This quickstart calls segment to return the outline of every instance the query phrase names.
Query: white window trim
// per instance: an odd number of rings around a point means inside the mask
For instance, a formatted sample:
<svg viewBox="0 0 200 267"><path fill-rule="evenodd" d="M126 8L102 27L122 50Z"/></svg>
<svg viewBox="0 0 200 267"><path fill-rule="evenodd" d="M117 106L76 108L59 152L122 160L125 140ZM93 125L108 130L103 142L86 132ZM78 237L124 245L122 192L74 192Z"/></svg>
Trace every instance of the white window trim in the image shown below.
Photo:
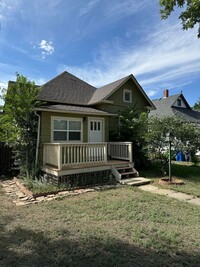
<svg viewBox="0 0 200 267"><path fill-rule="evenodd" d="M83 119L81 118L65 117L63 117L51 116L51 143L82 143L83 141ZM81 140L79 141L73 141L75 140L69 141L70 140L62 141L55 141L53 140L54 124L54 120L72 121L77 121L81 122Z"/></svg>
<svg viewBox="0 0 200 267"><path fill-rule="evenodd" d="M102 140L103 138L102 142L105 142L105 119L104 118L94 117L88 117L88 144L90 141L89 142L90 130L90 121L96 120L99 121L97 120L102 120Z"/></svg>
<svg viewBox="0 0 200 267"><path fill-rule="evenodd" d="M132 103L132 91L127 89L124 89L123 92L123 101L127 103ZM126 93L130 93L130 101L128 101L125 99L125 95Z"/></svg>

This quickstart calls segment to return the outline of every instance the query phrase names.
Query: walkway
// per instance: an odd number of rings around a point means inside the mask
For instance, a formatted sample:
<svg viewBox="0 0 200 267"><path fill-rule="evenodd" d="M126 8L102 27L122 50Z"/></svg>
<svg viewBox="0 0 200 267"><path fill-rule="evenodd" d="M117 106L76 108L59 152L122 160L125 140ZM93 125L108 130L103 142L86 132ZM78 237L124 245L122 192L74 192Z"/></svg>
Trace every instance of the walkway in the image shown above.
<svg viewBox="0 0 200 267"><path fill-rule="evenodd" d="M176 199L180 201L182 201L195 205L199 205L200 207L200 198L196 197L192 195L187 194L167 189L161 189L155 186L148 184L150 185L146 185L140 186L138 188L144 191L156 194L168 196L168 197Z"/></svg>

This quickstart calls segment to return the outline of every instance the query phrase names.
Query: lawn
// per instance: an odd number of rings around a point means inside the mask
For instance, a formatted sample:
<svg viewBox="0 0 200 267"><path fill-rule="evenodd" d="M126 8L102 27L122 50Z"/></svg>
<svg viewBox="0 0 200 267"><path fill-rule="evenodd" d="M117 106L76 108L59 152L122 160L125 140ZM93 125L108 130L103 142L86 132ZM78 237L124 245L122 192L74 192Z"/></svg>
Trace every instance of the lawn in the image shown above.
<svg viewBox="0 0 200 267"><path fill-rule="evenodd" d="M172 165L172 178L175 179L180 179L185 182L185 185L176 185L178 186L173 185L163 186L159 185L159 180L162 176L162 175L159 170L158 166L155 165L150 167L148 170L142 170L139 174L143 176L152 179L155 185L160 187L163 188L171 189L176 191L194 195L194 196L199 197L200 197L200 165L195 165L191 163L183 162L173 162Z"/></svg>
<svg viewBox="0 0 200 267"><path fill-rule="evenodd" d="M16 266L24 267L31 266L85 266L131 266L195 266L199 266L200 258L200 249L199 245L200 235L199 227L200 217L200 208L174 199L144 192L137 188L126 187L116 189L91 193L81 195L24 207L15 207L8 199L1 190L0 215L0 265L5 267Z"/></svg>

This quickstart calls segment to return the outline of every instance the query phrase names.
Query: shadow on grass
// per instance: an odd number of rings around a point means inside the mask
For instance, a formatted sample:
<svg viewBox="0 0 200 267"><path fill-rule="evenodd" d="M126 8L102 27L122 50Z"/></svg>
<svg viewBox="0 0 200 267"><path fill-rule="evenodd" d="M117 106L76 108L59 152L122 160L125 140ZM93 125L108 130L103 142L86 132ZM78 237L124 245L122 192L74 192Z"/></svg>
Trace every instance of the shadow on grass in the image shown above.
<svg viewBox="0 0 200 267"><path fill-rule="evenodd" d="M180 164L176 163L172 163L172 175L183 179L192 181L196 182L200 182L200 166L194 165L193 164L189 165ZM139 170L140 175L149 178L159 178L163 177L163 174L160 169L159 165L155 164L152 164L148 169L142 170L144 169ZM167 170L168 172L168 169Z"/></svg>
<svg viewBox="0 0 200 267"><path fill-rule="evenodd" d="M184 179L196 182L200 182L200 166L194 165L187 165L177 164L173 164L172 167L172 171L173 175Z"/></svg>
<svg viewBox="0 0 200 267"><path fill-rule="evenodd" d="M6 228L6 224L10 223L11 217L4 218L4 224L1 224L0 241L0 266L8 267L12 266L29 267L33 266L42 267L47 266L51 267L56 266L85 266L83 267L92 266L131 266L151 266L198 266L200 259L200 255L194 252L190 255L182 251L175 251L170 248L170 243L166 240L162 240L162 242L166 242L166 251L164 252L157 251L150 249L140 248L117 239L109 237L101 239L91 235L91 236L74 237L65 229L62 230L57 237L52 239L48 235L48 228L46 232L37 232L19 227L9 232Z"/></svg>

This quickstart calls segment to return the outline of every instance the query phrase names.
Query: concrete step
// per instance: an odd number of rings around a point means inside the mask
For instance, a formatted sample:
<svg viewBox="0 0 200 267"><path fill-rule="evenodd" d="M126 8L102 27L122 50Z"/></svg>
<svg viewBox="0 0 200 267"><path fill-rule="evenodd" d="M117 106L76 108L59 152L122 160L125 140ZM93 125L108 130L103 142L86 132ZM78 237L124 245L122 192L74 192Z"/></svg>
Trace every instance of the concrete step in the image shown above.
<svg viewBox="0 0 200 267"><path fill-rule="evenodd" d="M119 180L119 183L123 185L136 186L144 185L145 184L149 184L151 181L152 180L141 177L136 177L132 178Z"/></svg>

